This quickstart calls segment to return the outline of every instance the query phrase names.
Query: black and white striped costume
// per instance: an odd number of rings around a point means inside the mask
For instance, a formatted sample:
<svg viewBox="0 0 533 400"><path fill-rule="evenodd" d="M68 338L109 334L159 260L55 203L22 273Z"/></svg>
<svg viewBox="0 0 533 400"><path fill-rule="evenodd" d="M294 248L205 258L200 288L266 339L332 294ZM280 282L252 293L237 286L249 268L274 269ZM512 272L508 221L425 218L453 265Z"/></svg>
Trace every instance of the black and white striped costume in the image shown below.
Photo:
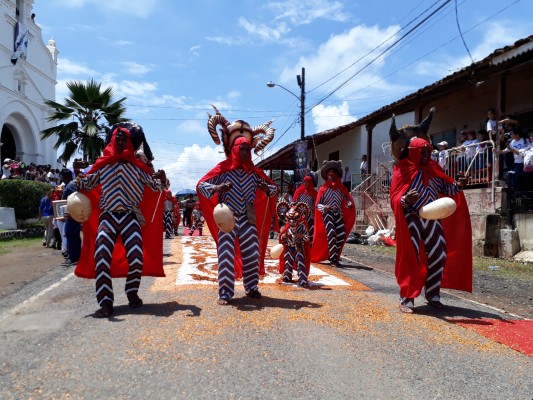
<svg viewBox="0 0 533 400"><path fill-rule="evenodd" d="M305 192L304 192L298 197L297 202L302 202L306 204L309 208L309 210L314 210L315 206L315 199L309 194ZM307 220L308 225L309 229L309 238L312 238L314 233L314 212L310 212L309 218ZM296 204L293 200L292 205Z"/></svg>
<svg viewBox="0 0 533 400"><path fill-rule="evenodd" d="M167 199L166 199L164 203L164 212L163 217L165 232L165 236L168 240L172 237L173 231L173 220L174 204L171 200Z"/></svg>
<svg viewBox="0 0 533 400"><path fill-rule="evenodd" d="M289 280L292 280L293 266L296 260L298 277L298 283L300 286L308 283L307 269L305 263L304 244L309 241L309 232L304 222L302 222L295 227L294 229L290 227L285 231L283 236L282 241L285 246L284 257L284 272L283 276ZM301 234L303 238L297 238L296 234Z"/></svg>
<svg viewBox="0 0 533 400"><path fill-rule="evenodd" d="M200 183L197 188L204 197L210 198L214 195L213 188L217 185L229 182L233 184L230 190L223 193L218 193L218 200L228 206L235 216L236 224L232 231L226 233L218 231L218 266L219 298L229 300L234 296L234 289L235 273L234 269L235 247L235 240L238 239L242 258L243 270L243 284L246 292L258 289L259 275L259 240L256 225L247 221L246 204L253 204L255 200L257 187L259 183L264 181L255 173L248 173L241 169L232 169ZM268 196L273 198L277 193L277 186L269 184Z"/></svg>
<svg viewBox="0 0 533 400"><path fill-rule="evenodd" d="M341 206L344 199L344 194L340 189L332 188L327 188L321 197L317 199L317 203L316 207L321 213L327 237L329 256L329 260L333 263L339 262L339 257L340 251L344 243L346 236L346 229L344 223L343 215L341 211ZM346 201L351 203L351 199L346 196ZM325 209L326 205L331 208L327 211Z"/></svg>
<svg viewBox="0 0 533 400"><path fill-rule="evenodd" d="M405 202L405 195L401 199L401 204L404 211L412 243L415 249L415 252L419 258L420 242L422 239L427 257L427 275L425 285L425 297L429 300L436 301L440 301L440 289L443 272L446 262L446 243L441 222L438 220L429 220L422 218L418 215L418 211L425 205L439 198L439 194L450 196L457 194L461 189L454 183L447 183L439 178L429 177L428 185L424 186L422 180L422 171L420 171L412 183L407 191L416 190L419 195L418 199L411 205ZM412 308L414 304L414 299L402 297L400 302Z"/></svg>
<svg viewBox="0 0 533 400"><path fill-rule="evenodd" d="M141 227L133 210L141 201L145 185L149 186L152 190L157 191L163 190L163 185L157 180L153 180L151 176L132 163L123 163L119 162L105 165L95 172L80 179L80 190L91 190L100 184L102 189L99 206L101 211L97 233L95 250L96 278L96 295L99 305L113 303L114 299L110 267L113 250L116 239L120 235L122 239L128 260L129 268L125 289L127 293L136 293L140 285L143 265L143 253Z"/></svg>
<svg viewBox="0 0 533 400"><path fill-rule="evenodd" d="M191 216L192 221L192 225L189 232L189 235L193 235L195 230L198 229L199 231L199 235L202 236L203 232L203 215L200 209L194 209Z"/></svg>

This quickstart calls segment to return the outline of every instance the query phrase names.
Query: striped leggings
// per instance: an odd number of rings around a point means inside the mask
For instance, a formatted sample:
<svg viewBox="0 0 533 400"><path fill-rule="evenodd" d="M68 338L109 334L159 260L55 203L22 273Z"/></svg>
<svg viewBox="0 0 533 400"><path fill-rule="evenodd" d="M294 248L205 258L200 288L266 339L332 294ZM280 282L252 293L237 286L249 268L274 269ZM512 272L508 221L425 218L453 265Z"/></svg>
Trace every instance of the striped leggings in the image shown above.
<svg viewBox="0 0 533 400"><path fill-rule="evenodd" d="M255 225L248 222L246 215L236 218L236 224L232 231L225 233L219 230L218 241L218 270L219 298L224 299L231 299L234 295L235 273L234 269L235 249L235 242L238 237L242 260L243 276L243 284L246 292L253 290L257 290L259 279L259 243L257 229Z"/></svg>
<svg viewBox="0 0 533 400"><path fill-rule="evenodd" d="M100 220L97 233L95 249L96 279L96 295L99 305L102 306L106 303L113 305L114 299L113 289L111 275L111 260L116 239L119 233L122 239L129 265L129 269L126 281L125 292L130 293L137 292L140 286L143 263L143 253L141 227L133 212L119 213L105 211L100 216Z"/></svg>
<svg viewBox="0 0 533 400"><path fill-rule="evenodd" d="M305 264L304 255L302 251L298 251L296 247L286 246L284 254L284 277L292 279L293 270L293 266L296 260L297 269L298 273L298 283L301 284L308 283L307 270Z"/></svg>
<svg viewBox="0 0 533 400"><path fill-rule="evenodd" d="M425 252L427 256L427 272L425 286L425 298L432 300L440 300L440 289L443 272L446 262L446 246L443 229L439 220L429 220L423 219L415 214L408 214L406 217L408 227L411 237L412 243L415 249L415 253L419 255L421 239L424 244ZM400 299L404 302L405 299Z"/></svg>
<svg viewBox="0 0 533 400"><path fill-rule="evenodd" d="M329 254L329 260L332 262L339 262L340 255L346 236L344 221L342 215L338 210L333 212L324 212L322 216L327 237Z"/></svg>

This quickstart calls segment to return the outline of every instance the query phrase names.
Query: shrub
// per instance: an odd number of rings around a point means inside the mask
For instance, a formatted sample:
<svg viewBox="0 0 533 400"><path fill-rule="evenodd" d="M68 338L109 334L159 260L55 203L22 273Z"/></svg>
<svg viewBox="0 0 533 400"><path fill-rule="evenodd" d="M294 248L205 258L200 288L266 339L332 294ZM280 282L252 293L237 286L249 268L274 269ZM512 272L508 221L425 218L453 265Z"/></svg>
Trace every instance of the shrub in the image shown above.
<svg viewBox="0 0 533 400"><path fill-rule="evenodd" d="M24 220L30 218L35 218L38 216L39 208L39 204L42 197L51 189L51 185L43 182L17 179L5 179L0 181L0 206L14 208L16 219L20 219Z"/></svg>

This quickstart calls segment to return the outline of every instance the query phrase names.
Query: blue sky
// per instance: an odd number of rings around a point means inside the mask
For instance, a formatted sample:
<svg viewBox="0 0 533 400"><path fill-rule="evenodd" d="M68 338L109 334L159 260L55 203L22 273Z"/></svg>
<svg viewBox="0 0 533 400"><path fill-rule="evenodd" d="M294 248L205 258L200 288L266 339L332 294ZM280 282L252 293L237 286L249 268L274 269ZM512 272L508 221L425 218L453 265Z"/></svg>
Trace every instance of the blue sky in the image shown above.
<svg viewBox="0 0 533 400"><path fill-rule="evenodd" d="M214 103L229 120L243 119L256 126L273 118L277 136L266 151L268 155L300 137L298 87L296 77L305 68L306 109L305 126L308 135L351 122L418 89L485 57L494 50L532 34L533 1L529 0L373 0L289 0L279 1L257 0L35 0L36 22L41 26L44 42L53 37L59 51L56 99L61 102L68 93L64 83L73 80L85 81L92 78L106 86L112 86L117 99L126 97L127 117L143 126L155 156L155 167L166 170L171 182L171 189L191 188L217 162L222 160L221 147L215 145L206 129L207 115ZM267 81L272 81L295 93L296 97L279 87L267 88ZM461 40L457 19L466 45ZM426 22L415 28L426 17Z"/></svg>

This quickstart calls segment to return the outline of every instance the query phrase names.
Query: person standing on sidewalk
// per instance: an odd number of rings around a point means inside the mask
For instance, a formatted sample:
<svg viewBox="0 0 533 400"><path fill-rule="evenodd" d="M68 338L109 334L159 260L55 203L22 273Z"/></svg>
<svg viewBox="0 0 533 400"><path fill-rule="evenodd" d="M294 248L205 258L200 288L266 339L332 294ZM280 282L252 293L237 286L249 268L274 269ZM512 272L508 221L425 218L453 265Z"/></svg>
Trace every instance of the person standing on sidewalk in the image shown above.
<svg viewBox="0 0 533 400"><path fill-rule="evenodd" d="M184 202L183 217L183 222L185 228L186 226L189 230L190 229L192 225L192 214L194 207L195 202L194 198L192 194L189 194Z"/></svg>
<svg viewBox="0 0 533 400"><path fill-rule="evenodd" d="M62 265L67 266L75 266L78 262L80 258L82 242L81 237L81 223L73 219L68 214L65 215L64 232L66 239L66 259ZM69 170L64 170L62 176L63 181L67 183L64 189L62 197L63 200L67 200L69 195L78 191L78 188L75 181L72 181L72 172Z"/></svg>
<svg viewBox="0 0 533 400"><path fill-rule="evenodd" d="M52 204L52 196L55 189L50 189L40 200L38 220L42 220L45 228L45 233L43 242L43 246L51 247L51 242L53 238L53 216L54 216Z"/></svg>
<svg viewBox="0 0 533 400"><path fill-rule="evenodd" d="M470 218L465 198L461 190L466 182L464 177L458 182L446 175L437 162L431 159L431 146L425 139L415 138L407 143L407 157L401 159L394 167L390 192L391 206L395 215L397 248L395 274L400 290L400 299L399 310L404 313L413 313L414 301L425 286L425 297L428 304L436 308L443 308L440 295L440 287L472 292L472 244ZM423 219L418 213L421 208L431 202L436 200L441 196L453 197L457 205L455 213L442 220ZM391 130L395 129L394 118Z"/></svg>
<svg viewBox="0 0 533 400"><path fill-rule="evenodd" d="M165 190L164 197L165 197L164 204L164 221L165 235L165 239L171 239L174 231L173 220L175 204L177 203L170 190Z"/></svg>
<svg viewBox="0 0 533 400"><path fill-rule="evenodd" d="M96 297L100 307L93 316L100 318L110 317L113 312L114 298L112 277L126 277L125 291L131 308L141 307L143 303L138 293L142 275L155 276L164 276L162 265L163 203L157 200L165 188L166 178L163 170L152 175L152 168L135 156L129 130L117 126L112 132L111 142L104 150L104 155L97 160L85 177L75 179L80 191L86 191L91 200L93 211L90 220L84 223L84 245L81 259L75 272L78 276L96 279ZM146 248L150 248L150 256L154 257L154 263L145 262L145 253L143 249L143 241ZM147 219L143 215L141 201L149 203ZM96 232L91 230L96 224L95 218L99 218ZM158 215L157 221L149 220L150 216ZM144 229L156 225L149 233ZM120 234L123 244L116 241ZM141 222L146 224L141 230ZM101 193L96 189L101 187Z"/></svg>

